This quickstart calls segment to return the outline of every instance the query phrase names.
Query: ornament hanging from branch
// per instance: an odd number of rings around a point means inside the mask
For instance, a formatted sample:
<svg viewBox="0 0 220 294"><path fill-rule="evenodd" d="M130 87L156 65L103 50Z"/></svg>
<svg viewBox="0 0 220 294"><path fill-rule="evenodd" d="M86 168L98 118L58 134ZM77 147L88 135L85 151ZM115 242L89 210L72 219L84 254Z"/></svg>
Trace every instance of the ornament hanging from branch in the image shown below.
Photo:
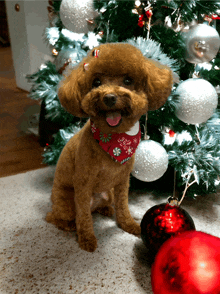
<svg viewBox="0 0 220 294"><path fill-rule="evenodd" d="M163 175L166 171L168 167L168 155L166 151L162 145L155 141L151 140L144 140L142 141L141 141L136 151L135 156L135 161L132 173L133 176L142 181L151 182L156 180L163 176Z"/></svg>
<svg viewBox="0 0 220 294"><path fill-rule="evenodd" d="M74 32L79 33L83 33L85 34L94 29L94 19L98 16L98 12L94 10L93 1L94 0L62 0L62 2L60 8L60 17L62 22L66 28Z"/></svg>
<svg viewBox="0 0 220 294"><path fill-rule="evenodd" d="M149 140L149 136L147 134L147 115L146 113L145 130L144 140L140 142L137 149L135 153L135 161L132 172L131 174L138 179L147 182L151 182L156 180L163 176L166 171L168 167L168 155L166 151L162 145L155 141Z"/></svg>
<svg viewBox="0 0 220 294"><path fill-rule="evenodd" d="M191 177L189 178L182 196L180 201L178 200L176 190L176 171L174 171L174 180L173 195L168 198L166 203L159 204L152 207L146 212L142 219L141 224L141 237L143 242L147 248L150 256L152 260L153 260L163 244L169 239L177 236L187 231L192 231L196 230L194 222L190 215L182 208L180 206L184 198L189 187L197 181L195 180L189 183Z"/></svg>
<svg viewBox="0 0 220 294"><path fill-rule="evenodd" d="M216 108L218 104L218 96L216 91L214 87L206 80L202 79L191 78L181 83L177 88L175 94L179 95L179 101L176 106L175 115L182 121L189 124L199 124L205 122L213 115Z"/></svg>
<svg viewBox="0 0 220 294"><path fill-rule="evenodd" d="M152 207L147 211L142 219L141 224L141 237L146 247L148 248L150 255L155 256L158 251L164 242L170 238L178 235L186 231L195 230L195 225L193 220L189 214L182 208L178 207L178 202L174 200L170 197L167 203L163 203Z"/></svg>
<svg viewBox="0 0 220 294"><path fill-rule="evenodd" d="M190 28L184 35L186 47L186 59L188 62L196 64L211 61L217 54L219 50L220 46L220 40L218 32L212 27L206 24L199 24Z"/></svg>

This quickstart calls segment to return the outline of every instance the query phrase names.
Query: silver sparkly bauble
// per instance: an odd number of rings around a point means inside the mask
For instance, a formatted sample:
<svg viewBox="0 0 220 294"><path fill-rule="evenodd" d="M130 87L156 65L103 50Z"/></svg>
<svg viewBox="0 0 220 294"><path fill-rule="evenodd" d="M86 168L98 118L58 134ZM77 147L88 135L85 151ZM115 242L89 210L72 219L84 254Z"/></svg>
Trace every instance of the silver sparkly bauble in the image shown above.
<svg viewBox="0 0 220 294"><path fill-rule="evenodd" d="M55 60L56 70L59 71L61 67L63 67L66 62L68 62L69 66L69 67L73 67L83 60L83 56L84 58L87 54L86 51L83 50L79 48L67 48L69 49L65 49L61 50Z"/></svg>
<svg viewBox="0 0 220 294"><path fill-rule="evenodd" d="M143 140L145 141L141 141L136 151L135 156L135 161L134 166L132 171L132 175L138 179L142 181L149 182L155 181L156 180L163 176L163 175L166 171L168 166L168 155L166 151L162 145L152 140Z"/></svg>
<svg viewBox="0 0 220 294"><path fill-rule="evenodd" d="M93 4L93 0L62 0L60 8L60 18L65 27L70 30L77 33L83 33L85 34L89 32L90 28L90 26L87 20L92 20L96 16L96 12L94 10Z"/></svg>
<svg viewBox="0 0 220 294"><path fill-rule="evenodd" d="M181 83L177 88L175 94L179 95L179 102L177 105L175 112L176 116L182 121L186 123L193 124L199 124L207 121L213 114L217 106L218 102L218 96L216 91L212 84L207 81L203 79L193 79L191 78Z"/></svg>
<svg viewBox="0 0 220 294"><path fill-rule="evenodd" d="M218 32L212 27L206 24L198 24L189 29L187 33L184 33L186 45L186 59L188 62L196 64L210 61L217 55L220 45L220 40Z"/></svg>

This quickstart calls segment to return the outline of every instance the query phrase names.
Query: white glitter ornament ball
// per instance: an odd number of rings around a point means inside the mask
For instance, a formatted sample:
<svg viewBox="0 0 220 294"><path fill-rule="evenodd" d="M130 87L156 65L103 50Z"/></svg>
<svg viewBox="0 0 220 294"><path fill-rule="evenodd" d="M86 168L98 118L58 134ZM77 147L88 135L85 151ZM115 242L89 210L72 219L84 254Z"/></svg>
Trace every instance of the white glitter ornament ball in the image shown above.
<svg viewBox="0 0 220 294"><path fill-rule="evenodd" d="M175 111L175 115L182 121L189 124L199 124L207 121L213 114L218 104L218 96L216 91L212 84L207 81L203 79L193 79L191 78L181 83L177 88L175 94L179 94L179 103L178 103Z"/></svg>
<svg viewBox="0 0 220 294"><path fill-rule="evenodd" d="M70 30L77 33L82 33L86 34L88 33L90 29L90 25L88 24L87 20L91 20L95 18L97 14L94 10L93 4L93 0L62 0L60 8L60 18L65 27Z"/></svg>
<svg viewBox="0 0 220 294"><path fill-rule="evenodd" d="M145 141L141 141L135 153L135 161L134 166L132 171L132 175L138 179L142 181L149 182L151 182L156 180L163 176L163 175L166 171L168 167L168 155L166 151L162 145L152 140L143 140Z"/></svg>
<svg viewBox="0 0 220 294"><path fill-rule="evenodd" d="M206 24L199 24L194 26L185 33L184 34L186 45L186 60L191 63L197 64L211 61L217 54L220 46L220 40L219 35L216 29Z"/></svg>

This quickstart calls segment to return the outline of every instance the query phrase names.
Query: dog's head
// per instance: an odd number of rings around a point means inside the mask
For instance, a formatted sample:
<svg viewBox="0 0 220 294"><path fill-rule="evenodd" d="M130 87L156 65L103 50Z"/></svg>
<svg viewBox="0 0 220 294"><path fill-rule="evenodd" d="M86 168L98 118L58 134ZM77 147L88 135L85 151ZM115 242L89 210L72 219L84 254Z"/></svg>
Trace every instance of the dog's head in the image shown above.
<svg viewBox="0 0 220 294"><path fill-rule="evenodd" d="M155 110L162 106L166 101L171 92L173 79L171 70L167 67L146 58L142 55L141 51L131 45L123 43L111 43L101 45L91 51L88 55L71 73L60 85L58 93L61 104L71 113L75 116L84 117L90 117L98 128L105 132L118 132L116 133L126 132L132 127L139 118L149 110Z"/></svg>

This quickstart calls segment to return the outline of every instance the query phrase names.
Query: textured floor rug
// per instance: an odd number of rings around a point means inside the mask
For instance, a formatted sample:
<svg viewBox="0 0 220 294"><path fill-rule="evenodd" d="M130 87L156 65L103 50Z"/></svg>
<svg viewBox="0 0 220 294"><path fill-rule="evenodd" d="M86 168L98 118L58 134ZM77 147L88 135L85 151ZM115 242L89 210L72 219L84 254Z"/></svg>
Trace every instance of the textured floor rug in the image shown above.
<svg viewBox="0 0 220 294"><path fill-rule="evenodd" d="M99 294L112 293L116 294L125 293L143 293L152 294L150 278L151 270L148 260L147 251L141 239L126 233L117 227L114 216L112 218L104 217L98 214L93 214L95 233L98 239L98 249L93 253L88 253L80 249L77 242L75 233L63 232L45 221L46 213L51 210L50 196L55 168L46 168L0 179L0 218L1 222L0 239L0 293L40 293L44 294L95 293ZM216 236L220 237L220 198L218 193L206 196L198 197L194 200L184 200L181 206L191 215L194 220L197 230L206 232ZM134 218L140 222L145 212L154 205L165 202L169 195L162 195L157 193L140 191L135 190L130 193L129 207Z"/></svg>

